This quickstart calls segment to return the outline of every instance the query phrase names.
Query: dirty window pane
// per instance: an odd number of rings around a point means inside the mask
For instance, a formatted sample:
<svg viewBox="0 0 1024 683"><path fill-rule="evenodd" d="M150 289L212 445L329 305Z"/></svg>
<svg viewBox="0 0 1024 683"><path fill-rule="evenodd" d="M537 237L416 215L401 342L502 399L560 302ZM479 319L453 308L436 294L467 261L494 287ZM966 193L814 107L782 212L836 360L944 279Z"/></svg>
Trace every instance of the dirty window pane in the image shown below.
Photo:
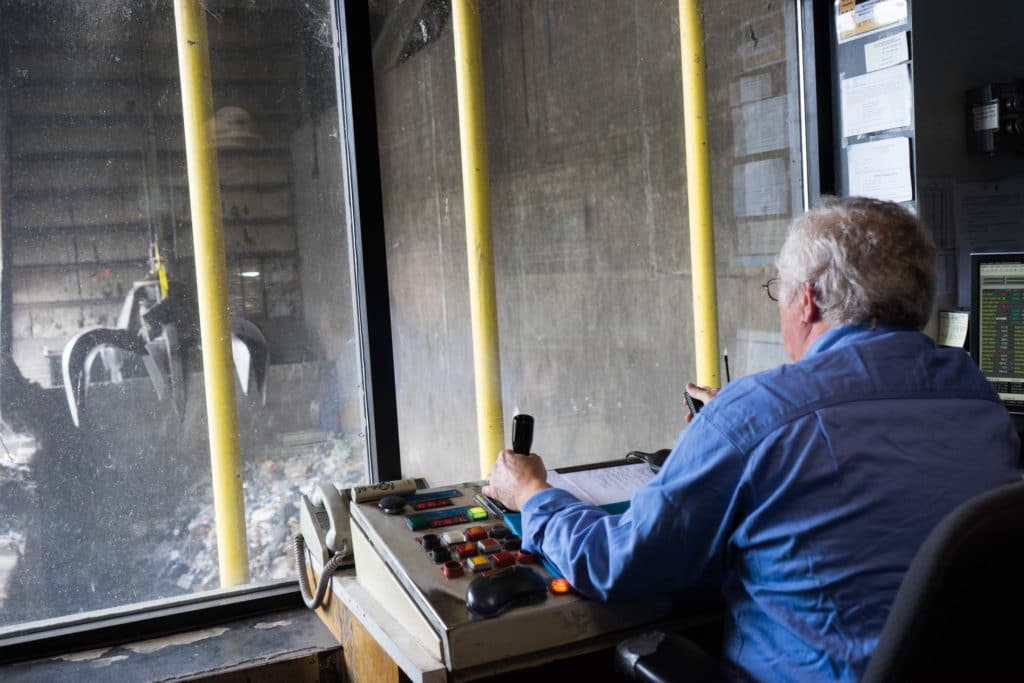
<svg viewBox="0 0 1024 683"><path fill-rule="evenodd" d="M220 588L196 296L195 264L172 3L0 1L2 61L0 236L9 259L0 291L0 367L3 447L0 451L0 627ZM320 479L349 484L365 480L364 419L354 336L329 2L246 2L221 0L204 3L209 34L214 116L232 329L250 577L253 584L295 579L290 536L297 531L299 496Z"/></svg>
<svg viewBox="0 0 1024 683"><path fill-rule="evenodd" d="M678 2L502 1L481 1L481 34L506 440L513 413L520 409L536 417L534 448L553 466L620 458L633 449L651 451L671 446L684 425L683 388L695 373L678 8ZM452 27L449 2L371 0L373 49L403 471L439 483L479 477L466 246ZM761 369L780 352L776 308L760 294L787 221L802 202L794 3L726 0L705 6L721 346L730 350L732 376Z"/></svg>

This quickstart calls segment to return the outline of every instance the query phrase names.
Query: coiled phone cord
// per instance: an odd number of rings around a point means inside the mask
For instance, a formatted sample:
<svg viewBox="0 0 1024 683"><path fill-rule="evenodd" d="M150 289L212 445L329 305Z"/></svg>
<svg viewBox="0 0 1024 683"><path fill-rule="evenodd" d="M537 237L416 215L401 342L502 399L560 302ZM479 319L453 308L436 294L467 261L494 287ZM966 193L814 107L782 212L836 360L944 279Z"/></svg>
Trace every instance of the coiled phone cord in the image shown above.
<svg viewBox="0 0 1024 683"><path fill-rule="evenodd" d="M294 537L293 545L300 589L304 602L309 609L316 609L321 605L333 574L340 566L346 557L341 553L336 553L324 566L316 588L316 592L312 596L307 574L305 541L301 533Z"/></svg>

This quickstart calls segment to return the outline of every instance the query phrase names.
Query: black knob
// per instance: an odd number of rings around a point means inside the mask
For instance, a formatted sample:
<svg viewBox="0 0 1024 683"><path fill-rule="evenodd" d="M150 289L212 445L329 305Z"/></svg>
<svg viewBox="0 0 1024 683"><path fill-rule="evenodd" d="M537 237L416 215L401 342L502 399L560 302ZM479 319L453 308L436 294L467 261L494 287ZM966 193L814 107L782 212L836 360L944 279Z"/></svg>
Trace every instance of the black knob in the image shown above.
<svg viewBox="0 0 1024 683"><path fill-rule="evenodd" d="M532 445L534 421L533 417L527 414L519 414L513 417L512 432L512 449L514 453L529 455Z"/></svg>
<svg viewBox="0 0 1024 683"><path fill-rule="evenodd" d="M386 514L393 515L401 514L404 510L406 505L406 501L403 497L391 495L381 498L378 504L379 509Z"/></svg>

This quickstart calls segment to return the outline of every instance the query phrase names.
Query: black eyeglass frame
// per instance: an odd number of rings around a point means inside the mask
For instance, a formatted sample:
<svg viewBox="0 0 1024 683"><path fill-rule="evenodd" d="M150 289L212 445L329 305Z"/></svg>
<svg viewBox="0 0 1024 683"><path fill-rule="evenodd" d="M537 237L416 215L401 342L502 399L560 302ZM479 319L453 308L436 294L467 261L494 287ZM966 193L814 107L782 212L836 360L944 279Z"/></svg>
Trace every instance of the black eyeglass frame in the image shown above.
<svg viewBox="0 0 1024 683"><path fill-rule="evenodd" d="M778 302L779 298L775 295L779 293L778 289L782 282L782 279L777 277L770 279L761 285L769 299L774 302ZM773 294L773 289L776 292Z"/></svg>

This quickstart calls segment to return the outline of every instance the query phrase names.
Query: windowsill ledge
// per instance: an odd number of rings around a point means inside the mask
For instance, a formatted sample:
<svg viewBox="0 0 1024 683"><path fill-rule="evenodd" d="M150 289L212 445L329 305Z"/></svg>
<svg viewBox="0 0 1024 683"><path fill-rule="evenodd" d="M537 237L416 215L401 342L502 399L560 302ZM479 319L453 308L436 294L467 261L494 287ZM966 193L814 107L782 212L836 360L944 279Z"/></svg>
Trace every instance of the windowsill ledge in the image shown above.
<svg viewBox="0 0 1024 683"><path fill-rule="evenodd" d="M304 609L294 609L226 623L158 638L8 665L0 669L0 678L9 683L22 683L56 680L97 681L160 681L190 679L217 680L220 676L261 668L274 679L310 681L340 680L341 662L340 645L314 612ZM225 680L239 680L232 676L225 676Z"/></svg>

